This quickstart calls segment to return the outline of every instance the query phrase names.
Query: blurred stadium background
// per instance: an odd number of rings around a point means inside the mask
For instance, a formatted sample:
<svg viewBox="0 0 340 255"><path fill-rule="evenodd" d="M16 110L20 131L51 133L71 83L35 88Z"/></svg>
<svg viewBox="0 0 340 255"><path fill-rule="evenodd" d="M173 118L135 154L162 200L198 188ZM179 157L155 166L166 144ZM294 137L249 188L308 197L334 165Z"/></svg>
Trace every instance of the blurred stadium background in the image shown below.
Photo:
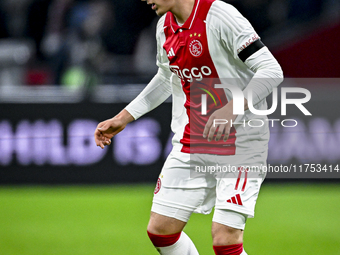
<svg viewBox="0 0 340 255"><path fill-rule="evenodd" d="M140 92L156 71L154 34L157 17L145 3L135 0L1 0L0 8L0 255L64 254L157 254L147 237L146 229L154 185L165 158L171 149L170 115L172 106L170 99L154 111L129 126L113 140L112 146L103 150L96 147L93 140L93 133L97 123L117 113ZM338 113L340 93L340 49L340 0L233 0L228 2L236 6L250 21L282 66L286 79L284 86L303 87L311 91L312 99L306 106L313 116L304 116L298 109L288 108L287 119L298 119L299 125L295 128L283 128L278 124L272 128L270 145L269 164L276 166L282 165L320 164L327 167L328 172L301 174L269 174L259 199L255 220L248 220L245 246L249 254L340 254L339 220L340 172L328 170L340 164L340 118ZM201 254L212 254L210 231L211 216L193 215L186 230L196 243ZM276 111L270 118L282 118Z"/></svg>

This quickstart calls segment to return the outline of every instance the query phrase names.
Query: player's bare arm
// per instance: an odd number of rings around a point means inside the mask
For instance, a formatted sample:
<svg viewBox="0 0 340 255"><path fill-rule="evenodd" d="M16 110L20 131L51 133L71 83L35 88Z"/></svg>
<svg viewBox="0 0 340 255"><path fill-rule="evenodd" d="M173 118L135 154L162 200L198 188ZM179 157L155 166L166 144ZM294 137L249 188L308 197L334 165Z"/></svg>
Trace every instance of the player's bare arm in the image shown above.
<svg viewBox="0 0 340 255"><path fill-rule="evenodd" d="M215 111L209 118L207 124L206 124L204 129L203 136L205 139L206 137L209 142L213 139L215 132L216 134L215 140L218 141L220 140L223 134L224 134L223 141L226 142L229 136L231 127L231 123L234 122L237 117L237 115L233 114L233 100L231 100L223 107ZM219 119L227 120L229 121L225 124L216 124L215 126L214 120L218 120ZM244 109L247 110L248 108L248 103L246 99L244 99Z"/></svg>
<svg viewBox="0 0 340 255"><path fill-rule="evenodd" d="M104 149L104 147L110 145L111 143L111 138L120 132L125 128L127 124L133 121L134 119L130 113L126 110L124 109L118 114L112 118L99 123L95 131L94 136L97 147L98 146Z"/></svg>

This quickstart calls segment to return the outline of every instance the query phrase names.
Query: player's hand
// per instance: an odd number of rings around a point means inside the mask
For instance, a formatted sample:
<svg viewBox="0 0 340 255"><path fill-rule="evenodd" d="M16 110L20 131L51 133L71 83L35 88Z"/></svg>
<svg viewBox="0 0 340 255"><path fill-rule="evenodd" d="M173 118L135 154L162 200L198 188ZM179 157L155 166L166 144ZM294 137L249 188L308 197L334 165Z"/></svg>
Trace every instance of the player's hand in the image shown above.
<svg viewBox="0 0 340 255"><path fill-rule="evenodd" d="M221 108L217 110L209 117L208 121L205 126L203 134L203 137L206 138L210 143L214 137L215 132L216 134L215 140L218 141L220 140L223 134L224 134L223 141L226 142L229 136L231 127L232 127L232 123L236 118L238 116L233 114L233 104L232 100L228 102L228 104Z"/></svg>
<svg viewBox="0 0 340 255"><path fill-rule="evenodd" d="M128 123L134 120L134 118L125 110L119 113L119 114L112 118L99 123L95 131L94 136L95 141L97 146L101 147L103 150L105 146L106 146L110 145L112 137L113 137L124 129Z"/></svg>

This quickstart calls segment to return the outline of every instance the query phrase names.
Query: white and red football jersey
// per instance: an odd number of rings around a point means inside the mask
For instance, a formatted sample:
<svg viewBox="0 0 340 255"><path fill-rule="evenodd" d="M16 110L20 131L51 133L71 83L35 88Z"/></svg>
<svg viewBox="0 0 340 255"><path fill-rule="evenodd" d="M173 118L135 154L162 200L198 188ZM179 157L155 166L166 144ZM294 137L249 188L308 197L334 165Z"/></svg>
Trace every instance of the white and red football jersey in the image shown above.
<svg viewBox="0 0 340 255"><path fill-rule="evenodd" d="M135 119L156 107L172 94L173 106L171 127L174 133L173 143L174 149L187 153L198 153L224 155L247 154L266 151L269 138L269 131L265 116L257 116L247 110L244 115L238 117L236 122L245 124L237 124L233 126L227 142L213 140L209 142L202 136L205 125L211 113L228 103L233 98L229 90L214 87L214 85L227 82L237 86L244 92L251 88L254 92L253 101L257 109L267 109L265 98L282 80L282 71L275 59L261 41L249 22L232 6L221 1L209 0L196 0L191 15L182 26L178 25L175 16L170 12L162 16L158 22L156 35L157 41L157 63L159 70L155 77L138 97L129 104L126 108ZM207 107L207 113L202 115L201 94L208 94ZM256 128L249 126L246 122L253 119L263 120L264 125Z"/></svg>

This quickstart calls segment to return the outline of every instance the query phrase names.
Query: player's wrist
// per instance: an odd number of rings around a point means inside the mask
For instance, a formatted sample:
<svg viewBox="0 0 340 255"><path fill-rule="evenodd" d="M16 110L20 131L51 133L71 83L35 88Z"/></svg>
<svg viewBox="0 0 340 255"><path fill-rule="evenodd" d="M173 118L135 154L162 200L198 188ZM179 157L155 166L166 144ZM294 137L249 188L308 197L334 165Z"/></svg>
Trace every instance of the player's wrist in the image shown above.
<svg viewBox="0 0 340 255"><path fill-rule="evenodd" d="M113 118L121 122L122 123L126 124L125 125L135 120L133 116L125 109L124 109Z"/></svg>

